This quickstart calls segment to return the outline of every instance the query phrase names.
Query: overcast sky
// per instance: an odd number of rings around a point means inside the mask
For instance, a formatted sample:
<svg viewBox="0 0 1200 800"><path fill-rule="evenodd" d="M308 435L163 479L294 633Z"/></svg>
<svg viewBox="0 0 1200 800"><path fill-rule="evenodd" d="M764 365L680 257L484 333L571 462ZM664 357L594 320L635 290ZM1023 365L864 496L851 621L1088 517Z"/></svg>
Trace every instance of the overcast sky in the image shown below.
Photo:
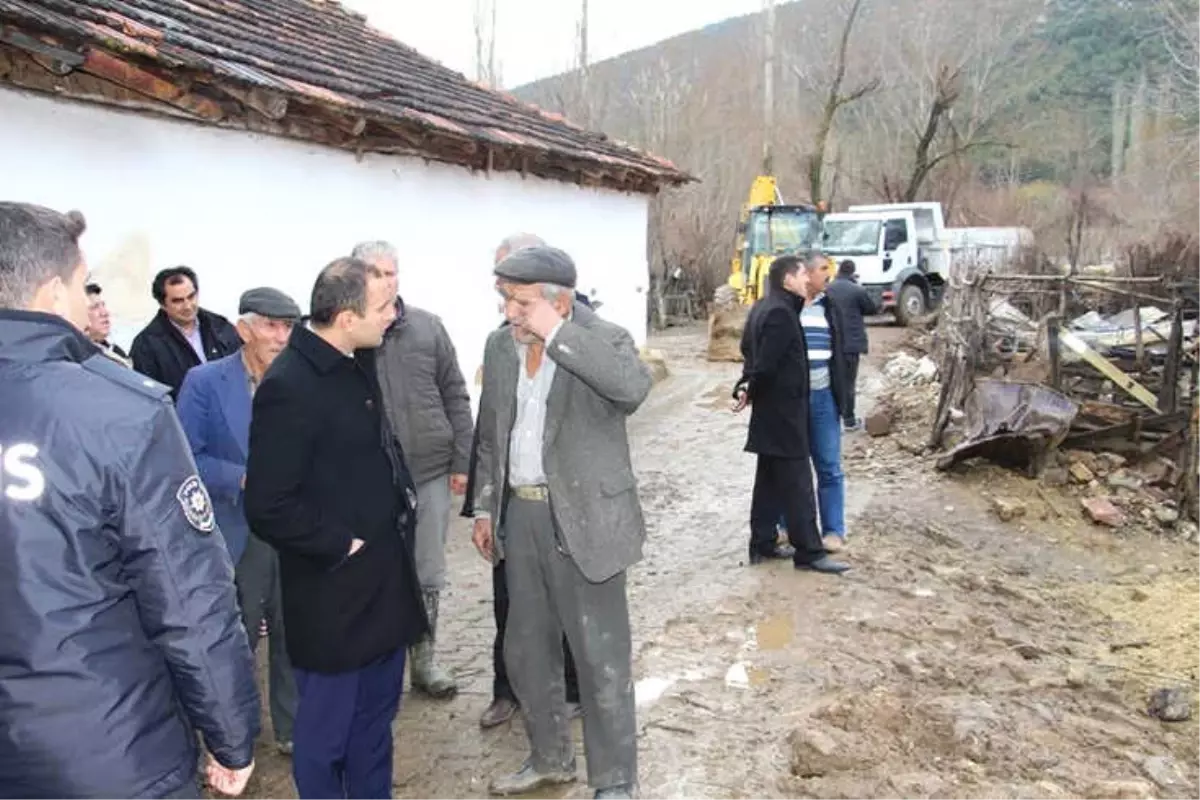
<svg viewBox="0 0 1200 800"><path fill-rule="evenodd" d="M576 32L581 5L580 0L495 0L497 12L496 56L506 89L571 69L577 44ZM764 0L589 0L589 61L596 62L723 19L762 10ZM477 0L341 0L344 4L366 14L370 23L425 54L474 79L475 70L474 12Z"/></svg>

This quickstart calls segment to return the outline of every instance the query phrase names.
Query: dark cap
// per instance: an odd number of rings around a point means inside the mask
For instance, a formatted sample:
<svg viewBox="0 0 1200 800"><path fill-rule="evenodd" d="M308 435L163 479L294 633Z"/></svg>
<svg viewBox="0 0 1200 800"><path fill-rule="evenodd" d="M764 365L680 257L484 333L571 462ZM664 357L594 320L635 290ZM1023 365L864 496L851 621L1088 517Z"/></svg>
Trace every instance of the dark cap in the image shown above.
<svg viewBox="0 0 1200 800"><path fill-rule="evenodd" d="M241 295L238 308L238 314L252 313L272 319L291 320L299 319L302 315L300 309L293 299L277 289L266 287L259 287L247 291Z"/></svg>
<svg viewBox="0 0 1200 800"><path fill-rule="evenodd" d="M547 246L535 246L517 250L496 265L493 273L498 277L515 283L528 284L545 283L574 288L576 284L577 276L575 264L569 255L560 249Z"/></svg>

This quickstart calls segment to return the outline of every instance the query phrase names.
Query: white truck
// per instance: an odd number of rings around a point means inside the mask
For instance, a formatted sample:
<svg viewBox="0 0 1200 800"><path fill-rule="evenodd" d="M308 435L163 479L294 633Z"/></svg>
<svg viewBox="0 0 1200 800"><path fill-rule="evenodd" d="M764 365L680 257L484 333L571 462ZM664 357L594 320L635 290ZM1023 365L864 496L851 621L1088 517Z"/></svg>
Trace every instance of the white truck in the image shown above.
<svg viewBox="0 0 1200 800"><path fill-rule="evenodd" d="M906 325L940 304L951 259L968 258L999 268L1015 260L1022 248L1033 245L1033 233L1026 228L945 228L940 202L900 204L854 205L845 212L826 214L823 224L822 251L836 263L849 259L855 263L858 280L884 312L893 311L900 325Z"/></svg>

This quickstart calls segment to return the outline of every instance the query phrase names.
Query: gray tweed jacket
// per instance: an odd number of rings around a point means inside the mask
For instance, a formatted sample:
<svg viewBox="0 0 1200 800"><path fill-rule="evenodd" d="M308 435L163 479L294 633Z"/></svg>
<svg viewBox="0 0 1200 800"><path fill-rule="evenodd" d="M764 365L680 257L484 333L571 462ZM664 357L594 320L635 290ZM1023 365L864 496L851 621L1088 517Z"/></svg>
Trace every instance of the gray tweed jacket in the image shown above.
<svg viewBox="0 0 1200 800"><path fill-rule="evenodd" d="M645 527L630 460L625 418L637 409L651 390L652 379L627 331L601 319L588 308L576 302L571 320L564 323L546 353L557 366L547 401L543 454L552 511L564 547L589 582L604 582L641 559ZM508 445L516 409L516 390L521 364L511 330L507 327L493 332L486 343L478 427L479 439L475 481L475 510L492 516L498 559L503 557L503 521L507 491Z"/></svg>

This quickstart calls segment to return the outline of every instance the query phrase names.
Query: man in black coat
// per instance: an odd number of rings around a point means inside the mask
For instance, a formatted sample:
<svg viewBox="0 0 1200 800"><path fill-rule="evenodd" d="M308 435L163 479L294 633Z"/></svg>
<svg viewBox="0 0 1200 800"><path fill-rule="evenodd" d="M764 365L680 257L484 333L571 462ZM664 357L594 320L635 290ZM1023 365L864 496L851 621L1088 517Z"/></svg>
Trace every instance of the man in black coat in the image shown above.
<svg viewBox="0 0 1200 800"><path fill-rule="evenodd" d="M240 349L242 342L234 326L224 317L200 307L198 279L194 271L184 265L159 271L152 283L152 294L160 308L156 315L132 341L130 356L136 371L170 387L171 398L176 399L187 371L197 365L229 355Z"/></svg>
<svg viewBox="0 0 1200 800"><path fill-rule="evenodd" d="M871 298L868 292L857 283L855 263L850 260L843 260L839 265L837 277L826 288L826 293L838 309L842 324L840 335L840 351L844 355L845 373L845 383L842 402L843 426L847 431L858 430L862 425L856 414L856 388L860 357L868 353L868 337L864 317L876 315L881 311Z"/></svg>
<svg viewBox="0 0 1200 800"><path fill-rule="evenodd" d="M428 631L414 560L413 541L416 513L416 490L399 447L386 422L372 357L396 311L386 280L362 261L347 258L332 262L317 278L311 298L311 328L296 327L286 348L272 364L254 396L244 501L251 530L279 551L287 650L296 673L299 698L294 731L293 775L301 798L391 797L392 775L392 723L399 705L407 649Z"/></svg>
<svg viewBox="0 0 1200 800"><path fill-rule="evenodd" d="M233 566L166 389L115 362L81 333L88 323L85 264L78 243L85 226L82 216L26 204L0 203L0 632L0 797L197 797L197 731L212 754L206 770L209 784L225 794L240 794L253 770L254 741L259 730L259 702L251 653L237 604Z"/></svg>
<svg viewBox="0 0 1200 800"><path fill-rule="evenodd" d="M773 261L768 275L769 293L749 315L743 350L749 357L742 380L735 391L739 407L752 406L746 451L757 454L758 458L751 513L750 564L756 564L771 559L791 557L797 568L829 573L842 573L848 567L827 557L818 528L810 462L808 423L809 369L806 344L799 323L807 277L801 261L793 256L783 256ZM776 524L782 509L791 547L776 544Z"/></svg>

